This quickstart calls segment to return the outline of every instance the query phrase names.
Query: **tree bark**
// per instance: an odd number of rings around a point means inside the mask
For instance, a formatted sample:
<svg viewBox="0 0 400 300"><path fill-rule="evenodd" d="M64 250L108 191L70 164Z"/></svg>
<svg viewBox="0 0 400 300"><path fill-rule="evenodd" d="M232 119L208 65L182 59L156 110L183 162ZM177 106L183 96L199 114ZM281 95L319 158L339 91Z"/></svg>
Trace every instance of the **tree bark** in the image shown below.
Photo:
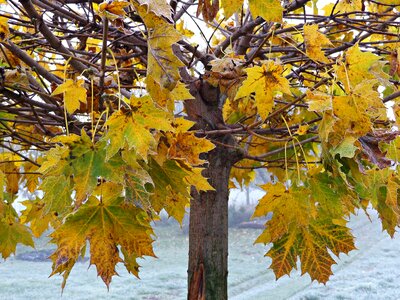
<svg viewBox="0 0 400 300"><path fill-rule="evenodd" d="M232 167L233 162L226 157L226 149L217 148L208 154L209 164L207 168L204 172L204 176L208 178L215 191L202 192L198 193L193 190L190 211L189 240L188 293L188 300L197 300L204 299L209 300L216 299L220 300L227 299L228 253L228 201L229 193L228 184L230 171Z"/></svg>

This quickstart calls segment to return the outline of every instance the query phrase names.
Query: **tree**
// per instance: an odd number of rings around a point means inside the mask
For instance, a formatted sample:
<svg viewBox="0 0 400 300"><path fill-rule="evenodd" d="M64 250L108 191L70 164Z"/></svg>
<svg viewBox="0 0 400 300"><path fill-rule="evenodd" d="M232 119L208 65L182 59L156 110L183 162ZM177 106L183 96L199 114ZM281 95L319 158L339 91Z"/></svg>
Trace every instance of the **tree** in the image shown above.
<svg viewBox="0 0 400 300"><path fill-rule="evenodd" d="M1 5L0 32L1 80L0 127L1 166L0 179L0 252L4 259L14 252L18 243L33 246L33 239L52 227L51 239L58 249L52 254L53 274L63 274L63 287L78 257L85 254L87 241L90 245L90 260L108 287L118 263L123 263L129 272L138 277L137 257L154 256L152 245L154 237L151 223L163 210L180 222L190 201L188 299L227 299L227 216L229 188L236 184L247 185L253 180L255 168L267 168L272 180L261 187L267 192L255 209L254 218L273 213L256 242L273 245L267 253L277 278L290 273L300 259L302 271L323 284L330 278L334 256L354 250L354 239L347 225L350 215L371 206L379 212L383 229L393 236L400 221L398 151L400 147L398 110L400 66L399 0L341 0L335 1L223 0L170 0L97 1L79 0L2 0ZM13 207L21 186L33 196L21 203L26 207L19 215Z"/></svg>

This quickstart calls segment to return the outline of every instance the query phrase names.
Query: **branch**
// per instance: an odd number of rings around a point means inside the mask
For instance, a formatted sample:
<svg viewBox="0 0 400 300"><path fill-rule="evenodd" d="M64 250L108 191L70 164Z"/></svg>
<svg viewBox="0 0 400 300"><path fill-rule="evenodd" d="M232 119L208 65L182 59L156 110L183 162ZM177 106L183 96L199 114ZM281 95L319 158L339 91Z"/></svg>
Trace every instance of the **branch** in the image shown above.
<svg viewBox="0 0 400 300"><path fill-rule="evenodd" d="M70 63L73 68L80 73L82 73L88 68L84 64L74 58L74 55L68 49L64 47L61 41L56 37L45 23L42 16L37 12L30 0L18 0L23 6L30 18L33 23L43 35L49 43L51 47L52 47L64 55L64 59L68 60L71 57ZM95 72L97 70L92 70Z"/></svg>
<svg viewBox="0 0 400 300"><path fill-rule="evenodd" d="M37 72L37 73L50 82L53 82L58 84L62 83L62 80L47 70L36 61L24 51L16 45L10 41L6 41L8 42L2 42L0 43L20 59L27 65Z"/></svg>

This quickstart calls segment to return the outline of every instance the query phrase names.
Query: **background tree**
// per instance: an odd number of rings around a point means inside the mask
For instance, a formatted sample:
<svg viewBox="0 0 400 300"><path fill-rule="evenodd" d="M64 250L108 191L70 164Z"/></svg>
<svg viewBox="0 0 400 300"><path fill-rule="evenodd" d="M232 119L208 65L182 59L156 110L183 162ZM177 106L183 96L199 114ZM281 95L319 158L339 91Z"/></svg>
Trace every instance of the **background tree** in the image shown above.
<svg viewBox="0 0 400 300"><path fill-rule="evenodd" d="M1 166L0 179L0 251L4 259L15 251L17 242L33 246L32 235L38 238L47 228L54 228L51 237L57 248L52 257L54 274L62 274L65 282L78 257L85 254L87 240L90 245L90 261L108 286L118 263L122 262L130 273L138 275L137 257L154 256L152 245L154 237L150 221L157 219L162 209L180 222L190 201L190 241L188 275L188 298L193 299L227 299L227 214L229 189L236 183L247 185L254 177L254 169L266 167L272 180L261 187L267 192L257 205L254 218L273 212L257 242L273 245L267 253L277 278L290 273L300 258L302 272L323 283L329 279L335 256L356 249L347 223L351 214L370 205L378 211L384 228L392 237L399 222L398 131L398 88L400 72L399 0L282 1L277 0L187 1L140 0L107 2L80 0L2 0L1 5L0 31L1 81L0 127ZM21 186L30 192L33 200L24 201L25 210L19 215L12 206Z"/></svg>

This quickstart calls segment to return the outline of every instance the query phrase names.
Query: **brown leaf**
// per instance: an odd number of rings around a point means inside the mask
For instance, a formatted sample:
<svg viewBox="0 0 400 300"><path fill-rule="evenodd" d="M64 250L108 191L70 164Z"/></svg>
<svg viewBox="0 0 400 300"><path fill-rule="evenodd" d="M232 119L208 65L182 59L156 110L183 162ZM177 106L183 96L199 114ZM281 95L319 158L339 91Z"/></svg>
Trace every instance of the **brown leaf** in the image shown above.
<svg viewBox="0 0 400 300"><path fill-rule="evenodd" d="M393 51L390 55L390 61L389 59L390 64L390 68L389 75L394 76L392 75L398 74L396 75L400 76L400 58L398 55L398 54L400 50L396 50L398 51Z"/></svg>
<svg viewBox="0 0 400 300"><path fill-rule="evenodd" d="M380 142L388 143L393 140L398 136L400 132L396 131L394 132L375 132L362 137L359 140L362 146L363 153L368 157L371 162L375 164L381 169L391 166L392 161L386 157L386 152L382 152L379 146Z"/></svg>
<svg viewBox="0 0 400 300"><path fill-rule="evenodd" d="M212 0L212 2L209 0L199 0L198 8L196 14L197 18L200 14L202 14L205 21L210 22L215 18L218 12L219 8L219 0Z"/></svg>

